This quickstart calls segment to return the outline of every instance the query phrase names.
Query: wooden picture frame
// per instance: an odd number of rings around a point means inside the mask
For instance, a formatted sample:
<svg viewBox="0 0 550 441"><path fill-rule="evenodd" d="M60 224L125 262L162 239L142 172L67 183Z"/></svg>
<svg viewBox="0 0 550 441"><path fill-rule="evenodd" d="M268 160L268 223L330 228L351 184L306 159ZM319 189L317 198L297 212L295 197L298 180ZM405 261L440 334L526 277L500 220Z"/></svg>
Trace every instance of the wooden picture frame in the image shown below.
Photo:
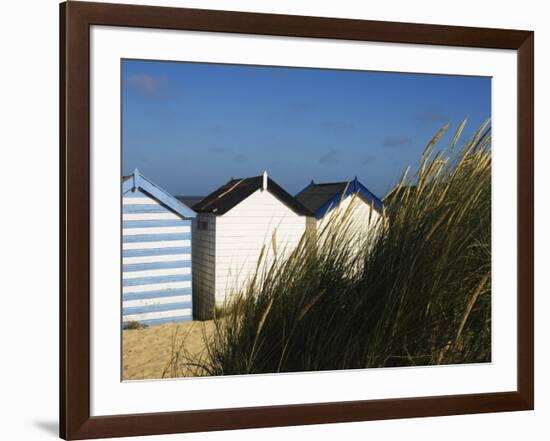
<svg viewBox="0 0 550 441"><path fill-rule="evenodd" d="M529 410L534 408L534 362L533 327L534 185L533 180L534 146L534 33L528 31L475 28L341 19L95 3L71 1L60 5L60 311L60 436L65 439L77 439L313 424L505 411ZM517 390L506 392L308 404L190 411L132 415L90 416L90 101L89 96L90 72L90 29L92 25L204 31L397 43L422 44L483 48L509 49L517 51L518 105L518 176L517 247L518 252L517 321Z"/></svg>

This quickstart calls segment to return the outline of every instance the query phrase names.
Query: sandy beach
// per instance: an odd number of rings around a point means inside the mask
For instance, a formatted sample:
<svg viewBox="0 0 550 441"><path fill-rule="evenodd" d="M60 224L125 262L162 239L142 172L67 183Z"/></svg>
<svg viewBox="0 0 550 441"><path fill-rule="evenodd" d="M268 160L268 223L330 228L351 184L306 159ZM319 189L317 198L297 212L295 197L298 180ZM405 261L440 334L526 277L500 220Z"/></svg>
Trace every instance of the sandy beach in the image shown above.
<svg viewBox="0 0 550 441"><path fill-rule="evenodd" d="M213 321L193 321L181 323L168 324L133 330L123 330L123 380L159 379L194 375L193 371L185 367L182 359L184 353L195 359L205 355L205 338L211 338L213 327ZM178 353L180 358L176 358Z"/></svg>

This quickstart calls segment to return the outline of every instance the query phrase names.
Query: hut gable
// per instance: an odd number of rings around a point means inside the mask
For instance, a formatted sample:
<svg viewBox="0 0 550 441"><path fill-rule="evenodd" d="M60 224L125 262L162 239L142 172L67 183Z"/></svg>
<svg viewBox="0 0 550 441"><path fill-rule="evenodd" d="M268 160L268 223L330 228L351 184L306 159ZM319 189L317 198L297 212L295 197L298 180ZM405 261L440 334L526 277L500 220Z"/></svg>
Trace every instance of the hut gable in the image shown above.
<svg viewBox="0 0 550 441"><path fill-rule="evenodd" d="M223 215L257 191L266 189L272 195L299 215L311 215L308 209L295 199L266 174L254 177L237 179L232 179L193 206L193 209L199 213L212 213L218 215Z"/></svg>
<svg viewBox="0 0 550 441"><path fill-rule="evenodd" d="M364 237L373 237L382 214L383 205L380 199L355 178L351 181L317 184L312 181L310 185L296 195L296 199L309 209L314 215L313 220L308 223L308 233L321 235L328 230L324 228L337 219L341 219L344 215L354 231L360 231L369 235Z"/></svg>
<svg viewBox="0 0 550 441"><path fill-rule="evenodd" d="M355 177L354 180L341 182L316 184L313 182L296 195L296 199L311 211L317 220L321 219L330 211L339 206L339 204L351 195L355 195L377 211L381 212L383 208L383 202L369 190Z"/></svg>
<svg viewBox="0 0 550 441"><path fill-rule="evenodd" d="M295 249L306 230L306 220L310 217L311 213L273 180L265 175L241 179L233 179L209 195L193 207L198 213L193 232L194 236L194 276L197 304L197 310L201 316L208 317L214 305L222 306L234 293L241 292L257 271L270 265L276 255L281 257ZM201 264L197 265L199 255Z"/></svg>
<svg viewBox="0 0 550 441"><path fill-rule="evenodd" d="M191 221L196 216L195 212L143 176L136 169L132 175L123 178L122 187L122 306L123 326L133 322L149 325L188 320L192 320L192 308Z"/></svg>

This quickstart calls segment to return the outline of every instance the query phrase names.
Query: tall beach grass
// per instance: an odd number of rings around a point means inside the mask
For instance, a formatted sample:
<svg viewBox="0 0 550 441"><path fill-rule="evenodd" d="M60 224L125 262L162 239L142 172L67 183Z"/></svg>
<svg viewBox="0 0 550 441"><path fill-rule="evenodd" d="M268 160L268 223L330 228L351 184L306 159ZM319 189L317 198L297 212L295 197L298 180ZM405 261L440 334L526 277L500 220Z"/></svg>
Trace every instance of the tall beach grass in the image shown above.
<svg viewBox="0 0 550 441"><path fill-rule="evenodd" d="M486 122L468 142L461 142L462 123L448 146L439 146L445 126L426 147L415 172L407 173L385 201L384 213L367 229L357 225L351 212L353 205L340 213L317 234L307 235L289 258L277 260L266 270L259 263L257 275L242 292L236 293L232 302L215 321L215 331L207 343L207 355L192 362L209 375L226 375L381 367L486 362L491 360L491 153L490 128Z"/></svg>

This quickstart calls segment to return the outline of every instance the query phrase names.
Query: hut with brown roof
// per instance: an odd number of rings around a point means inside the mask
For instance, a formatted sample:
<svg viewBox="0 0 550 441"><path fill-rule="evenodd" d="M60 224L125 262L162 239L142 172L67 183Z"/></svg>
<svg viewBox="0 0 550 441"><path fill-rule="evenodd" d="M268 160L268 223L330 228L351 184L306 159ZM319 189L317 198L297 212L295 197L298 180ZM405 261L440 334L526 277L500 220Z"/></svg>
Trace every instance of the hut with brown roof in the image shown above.
<svg viewBox="0 0 550 441"><path fill-rule="evenodd" d="M263 175L239 179L232 179L197 203L192 208L198 214L193 223L193 284L196 316L203 319L211 317L214 307L226 305L235 293L241 292L256 273L269 266L276 255L282 257L295 249L306 231L306 225L312 214L308 209L263 172Z"/></svg>

